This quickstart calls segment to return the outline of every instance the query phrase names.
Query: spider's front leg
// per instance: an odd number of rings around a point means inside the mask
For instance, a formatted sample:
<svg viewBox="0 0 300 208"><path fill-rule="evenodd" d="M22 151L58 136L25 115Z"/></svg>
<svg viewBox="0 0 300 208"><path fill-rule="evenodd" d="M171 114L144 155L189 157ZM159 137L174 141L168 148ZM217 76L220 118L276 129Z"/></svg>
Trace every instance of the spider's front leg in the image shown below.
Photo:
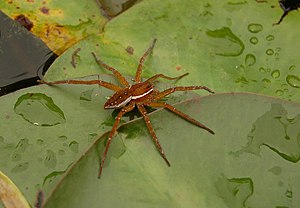
<svg viewBox="0 0 300 208"><path fill-rule="evenodd" d="M110 131L108 139L106 145L105 150L101 159L100 167L98 177L99 178L101 177L102 171L104 164L108 151L111 141L117 129L118 125L119 124L122 117L125 113L129 112L134 109L135 105L134 103L130 103L130 104L122 108L118 114L115 121L111 131Z"/></svg>
<svg viewBox="0 0 300 208"><path fill-rule="evenodd" d="M156 135L152 126L149 118L147 114L147 112L145 108L142 104L137 104L138 109L142 115L144 119L146 125L158 150L163 158L169 167L170 165L170 163L166 157L166 156L160 144Z"/></svg>
<svg viewBox="0 0 300 208"><path fill-rule="evenodd" d="M77 84L92 85L96 84L112 90L114 91L118 91L123 89L122 88L111 83L105 82L106 81L96 80L86 80L88 81L82 80L64 80L49 82L42 80L38 80L39 83L50 85L63 84Z"/></svg>

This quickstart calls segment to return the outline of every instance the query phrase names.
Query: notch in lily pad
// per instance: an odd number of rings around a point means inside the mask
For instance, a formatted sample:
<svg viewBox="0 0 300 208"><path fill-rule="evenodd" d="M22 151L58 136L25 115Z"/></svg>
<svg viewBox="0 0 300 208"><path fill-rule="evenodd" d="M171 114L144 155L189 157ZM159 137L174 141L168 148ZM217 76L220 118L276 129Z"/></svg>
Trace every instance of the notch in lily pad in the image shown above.
<svg viewBox="0 0 300 208"><path fill-rule="evenodd" d="M66 120L63 111L53 102L52 98L42 93L28 93L19 97L15 104L14 109L15 113L21 116L27 121L32 124L39 126L53 126L59 124L65 123Z"/></svg>

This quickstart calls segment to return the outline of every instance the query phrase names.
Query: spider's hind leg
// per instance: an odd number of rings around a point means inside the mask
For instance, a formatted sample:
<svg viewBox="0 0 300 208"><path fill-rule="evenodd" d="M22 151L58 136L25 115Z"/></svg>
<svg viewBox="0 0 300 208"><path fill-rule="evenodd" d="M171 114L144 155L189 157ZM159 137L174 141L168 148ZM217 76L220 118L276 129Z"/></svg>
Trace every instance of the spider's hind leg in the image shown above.
<svg viewBox="0 0 300 208"><path fill-rule="evenodd" d="M166 156L160 144L156 135L152 126L149 118L147 114L147 112L144 106L140 104L137 105L137 106L144 119L146 125L157 148L163 158L169 167L170 165L170 163L166 157Z"/></svg>
<svg viewBox="0 0 300 208"><path fill-rule="evenodd" d="M171 105L164 102L150 102L152 103L148 103L147 106L154 107L159 107L166 108L172 112L178 115L188 121L192 123L197 126L206 130L212 134L215 134L214 131L209 128L203 124L196 120L192 118L186 114L180 111Z"/></svg>

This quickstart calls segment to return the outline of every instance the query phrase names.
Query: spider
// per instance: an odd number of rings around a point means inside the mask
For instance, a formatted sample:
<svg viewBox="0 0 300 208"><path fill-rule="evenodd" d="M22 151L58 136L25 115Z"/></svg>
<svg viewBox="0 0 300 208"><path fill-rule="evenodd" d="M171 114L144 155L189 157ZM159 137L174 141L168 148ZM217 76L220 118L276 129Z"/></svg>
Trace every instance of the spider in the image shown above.
<svg viewBox="0 0 300 208"><path fill-rule="evenodd" d="M213 134L215 133L203 124L192 118L186 114L178 110L174 107L166 102L158 101L168 95L177 91L185 91L202 89L207 91L210 93L215 93L206 86L178 86L167 89L161 92L154 88L153 82L160 77L169 80L177 80L187 75L187 73L177 77L170 77L160 74L155 75L143 82L142 83L141 77L143 65L146 58L153 50L157 39L154 39L151 46L146 50L141 58L140 58L134 80L135 84L131 85L120 72L102 61L96 57L95 53L91 52L98 65L103 67L113 73L123 87L120 87L111 83L99 80L90 80L86 81L82 80L65 80L50 82L42 80L38 82L50 85L59 84L82 84L89 85L98 84L98 85L109 89L115 91L115 92L107 101L104 105L104 109L120 109L120 110L115 119L115 121L109 135L103 155L101 159L98 177L99 179L101 177L102 171L111 141L117 130L117 128L123 115L131 111L136 107L141 114L143 118L155 145L160 154L169 167L170 164L162 148L149 119L145 106L156 108L165 108L178 115L197 126L202 128Z"/></svg>

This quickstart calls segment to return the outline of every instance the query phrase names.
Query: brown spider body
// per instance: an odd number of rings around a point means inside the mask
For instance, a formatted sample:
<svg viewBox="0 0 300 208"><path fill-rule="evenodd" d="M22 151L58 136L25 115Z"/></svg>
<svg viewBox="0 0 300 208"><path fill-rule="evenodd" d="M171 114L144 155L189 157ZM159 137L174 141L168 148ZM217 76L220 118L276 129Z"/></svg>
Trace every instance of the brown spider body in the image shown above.
<svg viewBox="0 0 300 208"><path fill-rule="evenodd" d="M128 112L132 111L136 106L143 118L155 145L168 166L171 166L160 144L149 119L145 106L156 108L165 108L197 126L202 128L213 134L215 133L203 124L180 111L166 102L158 101L170 94L177 91L185 91L203 89L211 93L215 93L205 86L182 86L169 88L161 92L155 89L152 82L159 78L162 78L170 80L177 80L187 75L187 73L177 77L169 77L162 74L157 74L143 82L141 80L142 67L146 57L151 53L157 40L155 38L152 44L140 59L133 85L130 85L128 81L117 70L98 59L94 53L92 54L99 65L112 72L124 87L120 87L111 83L99 80L90 80L86 81L82 80L67 80L48 82L41 80L39 82L51 85L54 84L84 84L88 85L97 84L116 92L110 97L104 105L104 109L120 109L109 135L103 155L101 159L100 167L98 177L100 178L108 150L112 139L117 130L117 128L123 115Z"/></svg>
<svg viewBox="0 0 300 208"><path fill-rule="evenodd" d="M104 106L105 109L116 109L124 107L125 105L131 101L139 102L137 101L142 100L149 94L153 93L154 87L152 84L145 82L142 83L138 83L116 92L112 97L108 99Z"/></svg>

